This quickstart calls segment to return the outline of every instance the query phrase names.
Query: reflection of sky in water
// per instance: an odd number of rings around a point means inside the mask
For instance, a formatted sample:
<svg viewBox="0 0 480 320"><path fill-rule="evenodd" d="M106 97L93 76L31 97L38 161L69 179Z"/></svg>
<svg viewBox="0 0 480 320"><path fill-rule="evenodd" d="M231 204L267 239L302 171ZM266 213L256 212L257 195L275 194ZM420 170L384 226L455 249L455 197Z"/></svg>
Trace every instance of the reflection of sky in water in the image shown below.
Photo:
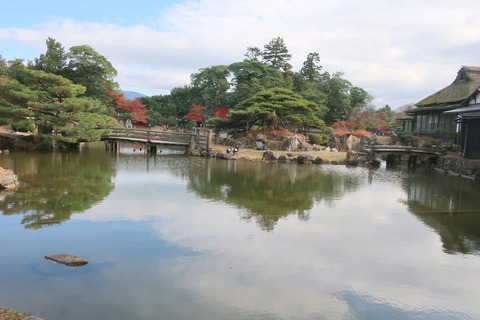
<svg viewBox="0 0 480 320"><path fill-rule="evenodd" d="M126 155L146 156L148 152L148 155L150 155L150 151L148 151L146 145L142 144L134 143L121 143L119 153ZM159 145L157 148L156 154L161 155L177 155L186 153L186 147L178 146Z"/></svg>
<svg viewBox="0 0 480 320"><path fill-rule="evenodd" d="M144 160L129 159L121 163L115 179L115 189L106 199L62 225L19 234L20 227L9 221L9 235L16 238L18 251L7 253L16 261L15 266L0 261L2 272L22 275L14 281L1 277L0 284L5 288L28 288L32 282L36 287L21 293L40 314L50 312L49 305L59 305L73 319L287 319L473 319L480 317L478 293L480 257L445 254L438 235L408 212L402 200L406 197L399 183L390 180L396 173L383 174L381 170L370 176L365 169L346 170L327 166L324 170L338 170L340 174L352 173L361 179L361 186L331 203L316 202L310 210L310 217L306 222L293 215L283 217L271 232L262 231L255 222L241 219L241 209L222 203L199 198L193 191L186 191L187 178L180 173L171 175L171 167L162 162L150 162L148 171ZM56 273L53 267L40 258L46 253L73 252L90 260L90 264L76 274ZM0 301L15 304L1 289ZM4 245L13 245L14 241L0 236ZM40 257L32 263L31 256Z"/></svg>

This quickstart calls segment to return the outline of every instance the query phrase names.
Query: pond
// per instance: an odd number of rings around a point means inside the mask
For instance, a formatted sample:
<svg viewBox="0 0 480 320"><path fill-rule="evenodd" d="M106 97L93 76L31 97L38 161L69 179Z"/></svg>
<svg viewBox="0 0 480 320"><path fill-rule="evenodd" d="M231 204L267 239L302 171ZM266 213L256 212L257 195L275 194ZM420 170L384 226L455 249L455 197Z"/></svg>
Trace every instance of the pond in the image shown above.
<svg viewBox="0 0 480 320"><path fill-rule="evenodd" d="M366 319L480 319L480 184L470 180L438 173L427 168L376 169L231 161L184 156L181 151L167 150L151 156L135 146L124 146L119 154L106 152L101 145L91 144L82 152L14 153L0 157L0 166L14 171L22 182L17 192L0 194L0 304L52 320L109 319ZM45 254L73 253L90 261L85 267L69 267L44 259Z"/></svg>

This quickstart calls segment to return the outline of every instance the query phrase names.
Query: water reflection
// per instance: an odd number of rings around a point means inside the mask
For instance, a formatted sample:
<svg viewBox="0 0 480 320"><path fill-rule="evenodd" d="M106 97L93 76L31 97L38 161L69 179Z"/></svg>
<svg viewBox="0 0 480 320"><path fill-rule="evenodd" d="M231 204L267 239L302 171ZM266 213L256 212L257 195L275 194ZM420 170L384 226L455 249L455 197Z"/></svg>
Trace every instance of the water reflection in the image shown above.
<svg viewBox="0 0 480 320"><path fill-rule="evenodd" d="M100 152L90 155L91 160L57 159L48 153L37 158L29 156L8 164L22 171L22 181L53 187L63 173L72 182L82 178L80 167L85 166L104 179L105 186L115 182L115 187L109 195L60 226L39 231L24 232L16 217L1 216L0 301L54 320L63 319L226 319L479 319L478 294L480 256L464 256L444 254L439 236L416 217L425 217L421 211L411 215L407 209L415 207L417 197L441 182L419 170L418 177L406 176L403 171L327 166L303 166L220 161L173 155L151 156ZM70 252L89 259L89 264L83 269L69 269L63 274L40 258L51 252ZM72 183L65 183L63 192L73 193L77 187ZM460 199L473 206L471 195ZM73 166L70 170L56 168L60 164ZM261 224L239 221L239 216ZM26 215L38 208L29 210L18 210Z"/></svg>
<svg viewBox="0 0 480 320"><path fill-rule="evenodd" d="M406 200L409 210L428 226L432 228L440 235L445 253L460 253L464 254L471 253L480 254L480 248L480 206L480 184L475 181L446 174L419 169L419 172L409 175L404 182L404 187L408 195Z"/></svg>
<svg viewBox="0 0 480 320"><path fill-rule="evenodd" d="M470 316L466 313L455 311L422 310L403 308L377 298L362 294L346 291L338 295L347 302L352 313L355 319L375 319L382 320L386 319L391 320L417 319L428 320L439 320L462 319L471 319ZM366 311L368 312L368 317L365 317Z"/></svg>
<svg viewBox="0 0 480 320"><path fill-rule="evenodd" d="M209 160L202 166L191 167L188 187L202 197L217 201L225 202L241 209L243 219L256 221L262 229L269 231L273 230L278 220L292 214L296 214L300 220L309 220L310 211L315 202L321 202L332 206L335 200L356 189L360 186L363 177L352 174L347 175L339 171L345 168L337 167L331 167L327 169L316 166L301 166L286 164L266 164L258 165L258 163L215 160Z"/></svg>
<svg viewBox="0 0 480 320"><path fill-rule="evenodd" d="M5 215L23 214L23 218L21 222L28 229L37 229L47 226L55 225L70 219L71 215L88 209L106 197L114 188L112 178L116 173L114 165L105 157L91 157L88 152L70 153L17 153L0 159L0 166L4 167L13 168L14 172L21 177L19 188L16 192L2 195L0 199L0 210Z"/></svg>

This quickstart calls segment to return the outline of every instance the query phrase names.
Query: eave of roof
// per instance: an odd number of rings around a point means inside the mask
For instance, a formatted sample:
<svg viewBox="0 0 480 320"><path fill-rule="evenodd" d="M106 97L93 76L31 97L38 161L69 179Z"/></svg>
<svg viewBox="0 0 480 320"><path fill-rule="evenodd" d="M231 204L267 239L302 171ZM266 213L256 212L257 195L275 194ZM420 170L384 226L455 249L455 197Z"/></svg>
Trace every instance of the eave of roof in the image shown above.
<svg viewBox="0 0 480 320"><path fill-rule="evenodd" d="M458 108L446 111L443 113L449 114L454 113L467 113L480 111L480 104L472 104L474 105L465 106L467 107Z"/></svg>
<svg viewBox="0 0 480 320"><path fill-rule="evenodd" d="M418 108L411 110L410 110L405 113L414 115L415 114L434 113L441 113L445 111L450 110L457 108L458 108L459 104L454 104L452 105L443 106L433 107L428 107Z"/></svg>

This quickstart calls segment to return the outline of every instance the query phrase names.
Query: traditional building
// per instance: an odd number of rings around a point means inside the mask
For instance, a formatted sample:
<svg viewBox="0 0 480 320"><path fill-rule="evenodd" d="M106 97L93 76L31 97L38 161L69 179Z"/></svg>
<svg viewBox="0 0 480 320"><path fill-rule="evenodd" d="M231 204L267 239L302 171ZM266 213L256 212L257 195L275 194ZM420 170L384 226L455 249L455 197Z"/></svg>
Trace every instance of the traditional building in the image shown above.
<svg viewBox="0 0 480 320"><path fill-rule="evenodd" d="M477 87L471 95L460 104L459 108L443 112L445 114L450 115L454 114L460 124L459 133L459 146L461 154L466 158L476 159L480 159L480 87Z"/></svg>
<svg viewBox="0 0 480 320"><path fill-rule="evenodd" d="M454 109L458 109L480 86L480 67L464 66L459 70L453 83L437 92L416 103L417 109L406 111L409 115L413 116L412 128L412 132L424 135L435 135L453 133L457 131L457 113L453 112L446 112Z"/></svg>
<svg viewBox="0 0 480 320"><path fill-rule="evenodd" d="M413 104L406 104L394 110L396 113L395 117L395 121L398 123L399 127L398 131L401 132L411 133L413 130L412 125L414 117L410 114L408 113L416 108L417 107Z"/></svg>

